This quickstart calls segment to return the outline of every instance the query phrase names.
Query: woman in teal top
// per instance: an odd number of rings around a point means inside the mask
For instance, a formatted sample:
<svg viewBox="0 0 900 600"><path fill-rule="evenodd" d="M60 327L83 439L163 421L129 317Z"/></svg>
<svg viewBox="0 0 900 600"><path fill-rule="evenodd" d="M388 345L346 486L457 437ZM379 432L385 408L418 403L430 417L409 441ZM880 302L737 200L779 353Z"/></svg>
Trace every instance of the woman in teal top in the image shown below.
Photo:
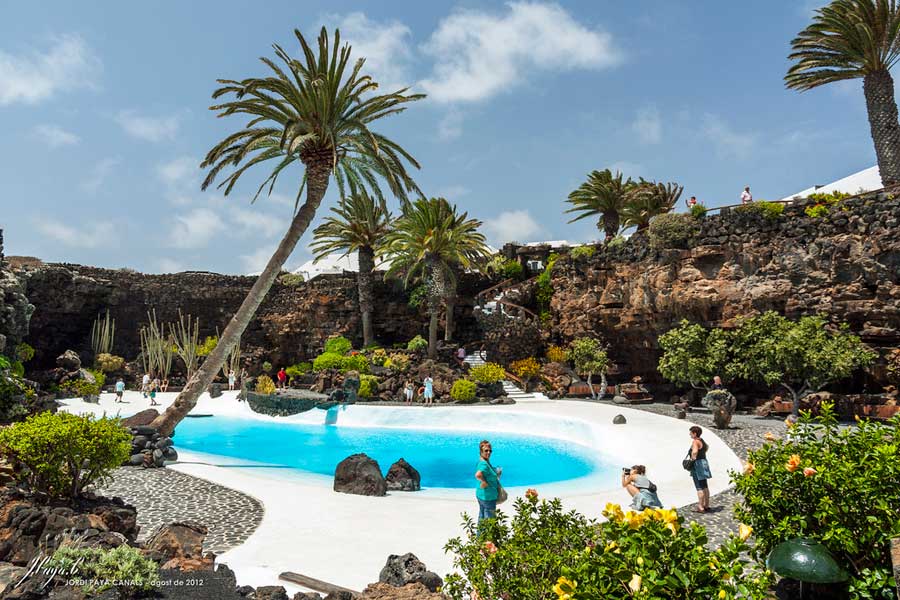
<svg viewBox="0 0 900 600"><path fill-rule="evenodd" d="M492 448L490 442L484 439L479 443L480 459L475 476L479 483L475 493L479 504L479 513L478 520L495 517L498 496L499 480L502 470L493 468L490 463Z"/></svg>

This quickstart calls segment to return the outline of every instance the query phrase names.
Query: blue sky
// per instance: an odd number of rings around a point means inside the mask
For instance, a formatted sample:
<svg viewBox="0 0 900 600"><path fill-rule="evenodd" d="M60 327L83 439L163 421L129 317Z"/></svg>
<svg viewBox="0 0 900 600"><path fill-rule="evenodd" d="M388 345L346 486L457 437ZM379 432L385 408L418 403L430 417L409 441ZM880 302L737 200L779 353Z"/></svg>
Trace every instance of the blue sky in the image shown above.
<svg viewBox="0 0 900 600"><path fill-rule="evenodd" d="M545 239L591 240L600 236L591 222L567 223L565 198L593 169L620 168L630 176L678 182L709 206L735 203L744 185L751 185L756 199L773 199L848 175L875 163L860 80L800 94L783 88L790 39L807 24L816 2L759 1L750 3L646 1L631 3L593 0L555 4L536 2L233 2L6 2L0 30L0 225L5 231L6 254L34 255L44 259L160 273L187 269L237 273L259 271L287 226L300 172L281 178L274 197L249 204L250 193L266 174L264 169L243 176L248 181L225 198L215 191L200 192L198 164L210 146L243 123L239 118L217 119L209 109L216 79L266 75L259 56L272 56L273 41L295 51L294 27L312 36L322 24L339 28L384 87L410 85L429 96L380 128L414 154L423 166L415 177L427 195L443 195L483 222L491 243ZM287 264L294 268L308 259L308 232ZM333 185L316 221L336 200Z"/></svg>

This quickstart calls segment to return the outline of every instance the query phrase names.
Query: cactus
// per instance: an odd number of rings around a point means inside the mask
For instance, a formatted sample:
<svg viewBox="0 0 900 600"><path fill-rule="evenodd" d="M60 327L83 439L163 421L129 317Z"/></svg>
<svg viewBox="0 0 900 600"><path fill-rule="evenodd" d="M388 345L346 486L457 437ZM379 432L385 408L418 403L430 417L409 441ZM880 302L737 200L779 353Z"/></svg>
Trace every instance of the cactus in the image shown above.
<svg viewBox="0 0 900 600"><path fill-rule="evenodd" d="M113 346L115 330L115 320L111 319L109 309L107 309L104 317L99 313L93 324L91 334L91 343L93 352L95 357L102 353L111 354Z"/></svg>

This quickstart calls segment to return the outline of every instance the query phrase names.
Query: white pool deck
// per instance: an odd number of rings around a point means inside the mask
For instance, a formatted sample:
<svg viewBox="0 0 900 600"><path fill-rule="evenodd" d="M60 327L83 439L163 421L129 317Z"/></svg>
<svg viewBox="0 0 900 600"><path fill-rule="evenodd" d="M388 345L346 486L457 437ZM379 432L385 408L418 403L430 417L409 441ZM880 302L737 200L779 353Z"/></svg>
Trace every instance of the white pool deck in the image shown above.
<svg viewBox="0 0 900 600"><path fill-rule="evenodd" d="M239 585L283 585L291 592L302 589L278 580L280 572L292 571L357 590L376 580L389 554L412 552L441 577L452 571L452 557L442 550L448 539L461 535L461 512L478 515L473 491L432 490L410 493L395 492L379 498L334 493L329 477L288 473L283 469L242 468L237 460L180 450L180 461L167 467L252 495L264 505L265 514L260 526L244 544L219 556L216 561L227 564L236 574ZM565 439L596 448L605 461L624 466L645 464L651 480L658 485L660 498L667 507L678 507L697 501L691 478L680 465L690 443L688 428L694 423L618 406L584 402L544 400L498 407L463 406L409 407L355 405L338 414L338 426L470 428L469 423L478 423L477 431L489 439L491 430ZM607 501L627 506L631 499L616 476L610 480L586 479L565 483L534 486L543 497L560 496L565 507L598 519ZM227 392L214 400L204 393L193 413L242 418L323 423L325 412L318 410L282 419L254 414L245 403L236 401L236 392ZM704 430L714 479L709 480L711 495L729 487L728 470L741 470L741 461L713 431ZM68 412L129 416L150 406L138 392L126 392L126 404L115 404L113 394L102 394L99 406L76 399L62 401ZM515 452L515 448L494 447L494 462L502 466L504 453ZM161 411L174 400L175 392L158 395ZM617 413L626 416L627 424L614 426L611 421ZM511 488L510 496L520 496L526 488ZM472 448L473 474L478 449ZM500 509L512 510L512 499ZM415 467L415 456L406 459Z"/></svg>

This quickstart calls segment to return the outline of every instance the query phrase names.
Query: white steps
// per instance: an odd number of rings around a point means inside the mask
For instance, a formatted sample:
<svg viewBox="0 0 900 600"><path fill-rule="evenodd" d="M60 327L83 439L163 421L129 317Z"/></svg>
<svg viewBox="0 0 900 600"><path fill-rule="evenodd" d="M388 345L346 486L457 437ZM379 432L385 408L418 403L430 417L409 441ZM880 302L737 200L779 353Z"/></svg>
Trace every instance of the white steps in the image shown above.
<svg viewBox="0 0 900 600"><path fill-rule="evenodd" d="M517 402L544 401L550 400L543 393L529 393L523 392L514 382L507 380L502 381L504 393ZM466 357L464 361L472 367L485 364L484 358L477 352Z"/></svg>

